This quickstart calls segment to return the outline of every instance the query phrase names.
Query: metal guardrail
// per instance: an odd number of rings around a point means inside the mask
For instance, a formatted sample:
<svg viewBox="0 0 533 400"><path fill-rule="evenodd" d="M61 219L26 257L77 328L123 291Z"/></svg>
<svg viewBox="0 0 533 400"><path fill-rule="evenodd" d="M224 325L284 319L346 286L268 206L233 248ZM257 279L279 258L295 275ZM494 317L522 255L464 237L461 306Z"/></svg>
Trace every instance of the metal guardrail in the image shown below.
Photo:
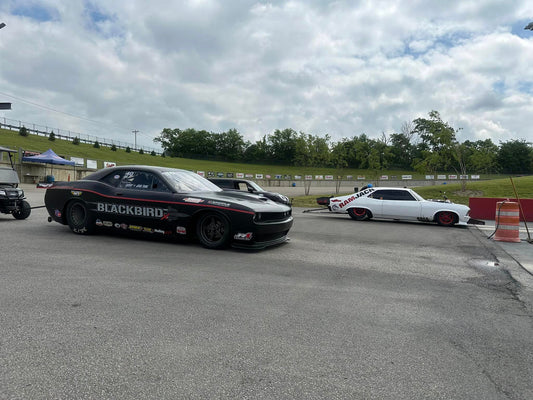
<svg viewBox="0 0 533 400"><path fill-rule="evenodd" d="M31 134L48 137L53 132L55 137L63 140L72 141L77 137L81 143L93 144L97 141L102 146L107 147L111 147L114 145L119 149L125 149L129 147L132 150L137 152L142 149L146 153L155 152L157 156L162 154L161 150L155 148L143 146L139 147L135 147L134 144L94 136L50 127L10 119L4 117L0 122L0 128L16 131L20 131L20 128L25 127L28 131Z"/></svg>

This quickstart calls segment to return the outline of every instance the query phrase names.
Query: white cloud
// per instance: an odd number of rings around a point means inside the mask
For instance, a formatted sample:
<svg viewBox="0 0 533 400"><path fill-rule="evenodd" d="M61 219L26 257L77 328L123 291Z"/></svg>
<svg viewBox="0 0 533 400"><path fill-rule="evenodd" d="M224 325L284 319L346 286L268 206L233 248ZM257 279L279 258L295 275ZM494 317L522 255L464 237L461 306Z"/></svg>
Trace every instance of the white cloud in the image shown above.
<svg viewBox="0 0 533 400"><path fill-rule="evenodd" d="M461 140L493 138L494 143L519 137L533 142L529 127L533 109L533 32L522 30L533 14L533 7L526 1L462 1L436 2L429 8L427 2L390 0L357 2L317 1L152 1L149 7L142 1L114 1L4 0L0 5L0 19L8 25L0 31L0 50L4 62L0 63L0 96L13 95L13 110L3 113L2 117L132 142L131 129L142 131L137 141L146 146L155 146L150 140L166 127L203 129L220 132L234 127L251 142L276 129L291 128L313 134L328 134L335 140L363 133L373 137L400 131L402 124L437 109L444 120L461 129Z"/></svg>

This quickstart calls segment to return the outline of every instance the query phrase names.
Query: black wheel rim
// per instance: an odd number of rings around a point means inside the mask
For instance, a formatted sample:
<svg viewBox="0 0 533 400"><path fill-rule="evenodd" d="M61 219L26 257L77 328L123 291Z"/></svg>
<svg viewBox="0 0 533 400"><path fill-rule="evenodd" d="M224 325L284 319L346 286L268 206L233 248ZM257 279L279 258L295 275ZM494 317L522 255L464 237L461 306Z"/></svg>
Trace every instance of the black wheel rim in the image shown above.
<svg viewBox="0 0 533 400"><path fill-rule="evenodd" d="M76 226L81 226L84 224L86 216L85 208L82 206L78 204L72 206L70 213L70 217L73 225Z"/></svg>
<svg viewBox="0 0 533 400"><path fill-rule="evenodd" d="M214 216L210 216L205 218L202 222L201 228L201 232L204 239L210 242L214 243L218 242L224 238L225 231L225 227L224 222L219 218Z"/></svg>

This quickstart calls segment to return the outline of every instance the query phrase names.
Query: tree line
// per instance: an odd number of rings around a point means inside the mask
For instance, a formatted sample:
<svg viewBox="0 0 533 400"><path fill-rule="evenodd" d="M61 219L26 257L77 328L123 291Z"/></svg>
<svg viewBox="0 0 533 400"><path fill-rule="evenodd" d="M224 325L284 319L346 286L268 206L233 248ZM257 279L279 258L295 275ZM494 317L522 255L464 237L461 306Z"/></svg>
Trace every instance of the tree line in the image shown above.
<svg viewBox="0 0 533 400"><path fill-rule="evenodd" d="M365 134L332 142L329 135L320 136L308 134L290 129L277 130L254 143L244 140L242 135L235 129L231 129L226 132L216 133L189 128L184 130L165 128L154 141L160 143L166 155L173 157L287 165L306 167L325 167L379 170L389 169L410 170L425 173L452 171L463 174L474 173L495 173L530 174L533 170L533 151L531 144L522 139L512 140L495 145L491 139L459 142L456 137L458 131L442 120L438 111L431 111L426 118L420 118L404 123L399 132L388 135L383 133L379 139L371 139Z"/></svg>

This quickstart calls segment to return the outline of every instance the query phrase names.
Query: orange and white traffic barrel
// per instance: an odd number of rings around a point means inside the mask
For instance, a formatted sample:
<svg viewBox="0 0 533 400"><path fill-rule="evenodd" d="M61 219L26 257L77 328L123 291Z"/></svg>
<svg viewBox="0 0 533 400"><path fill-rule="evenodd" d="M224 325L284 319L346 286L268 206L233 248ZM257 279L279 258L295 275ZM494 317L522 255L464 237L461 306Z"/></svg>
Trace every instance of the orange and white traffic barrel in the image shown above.
<svg viewBox="0 0 533 400"><path fill-rule="evenodd" d="M502 202L497 202L495 222L496 228L494 240L508 242L520 242L519 233L519 204L515 202L504 201Z"/></svg>

